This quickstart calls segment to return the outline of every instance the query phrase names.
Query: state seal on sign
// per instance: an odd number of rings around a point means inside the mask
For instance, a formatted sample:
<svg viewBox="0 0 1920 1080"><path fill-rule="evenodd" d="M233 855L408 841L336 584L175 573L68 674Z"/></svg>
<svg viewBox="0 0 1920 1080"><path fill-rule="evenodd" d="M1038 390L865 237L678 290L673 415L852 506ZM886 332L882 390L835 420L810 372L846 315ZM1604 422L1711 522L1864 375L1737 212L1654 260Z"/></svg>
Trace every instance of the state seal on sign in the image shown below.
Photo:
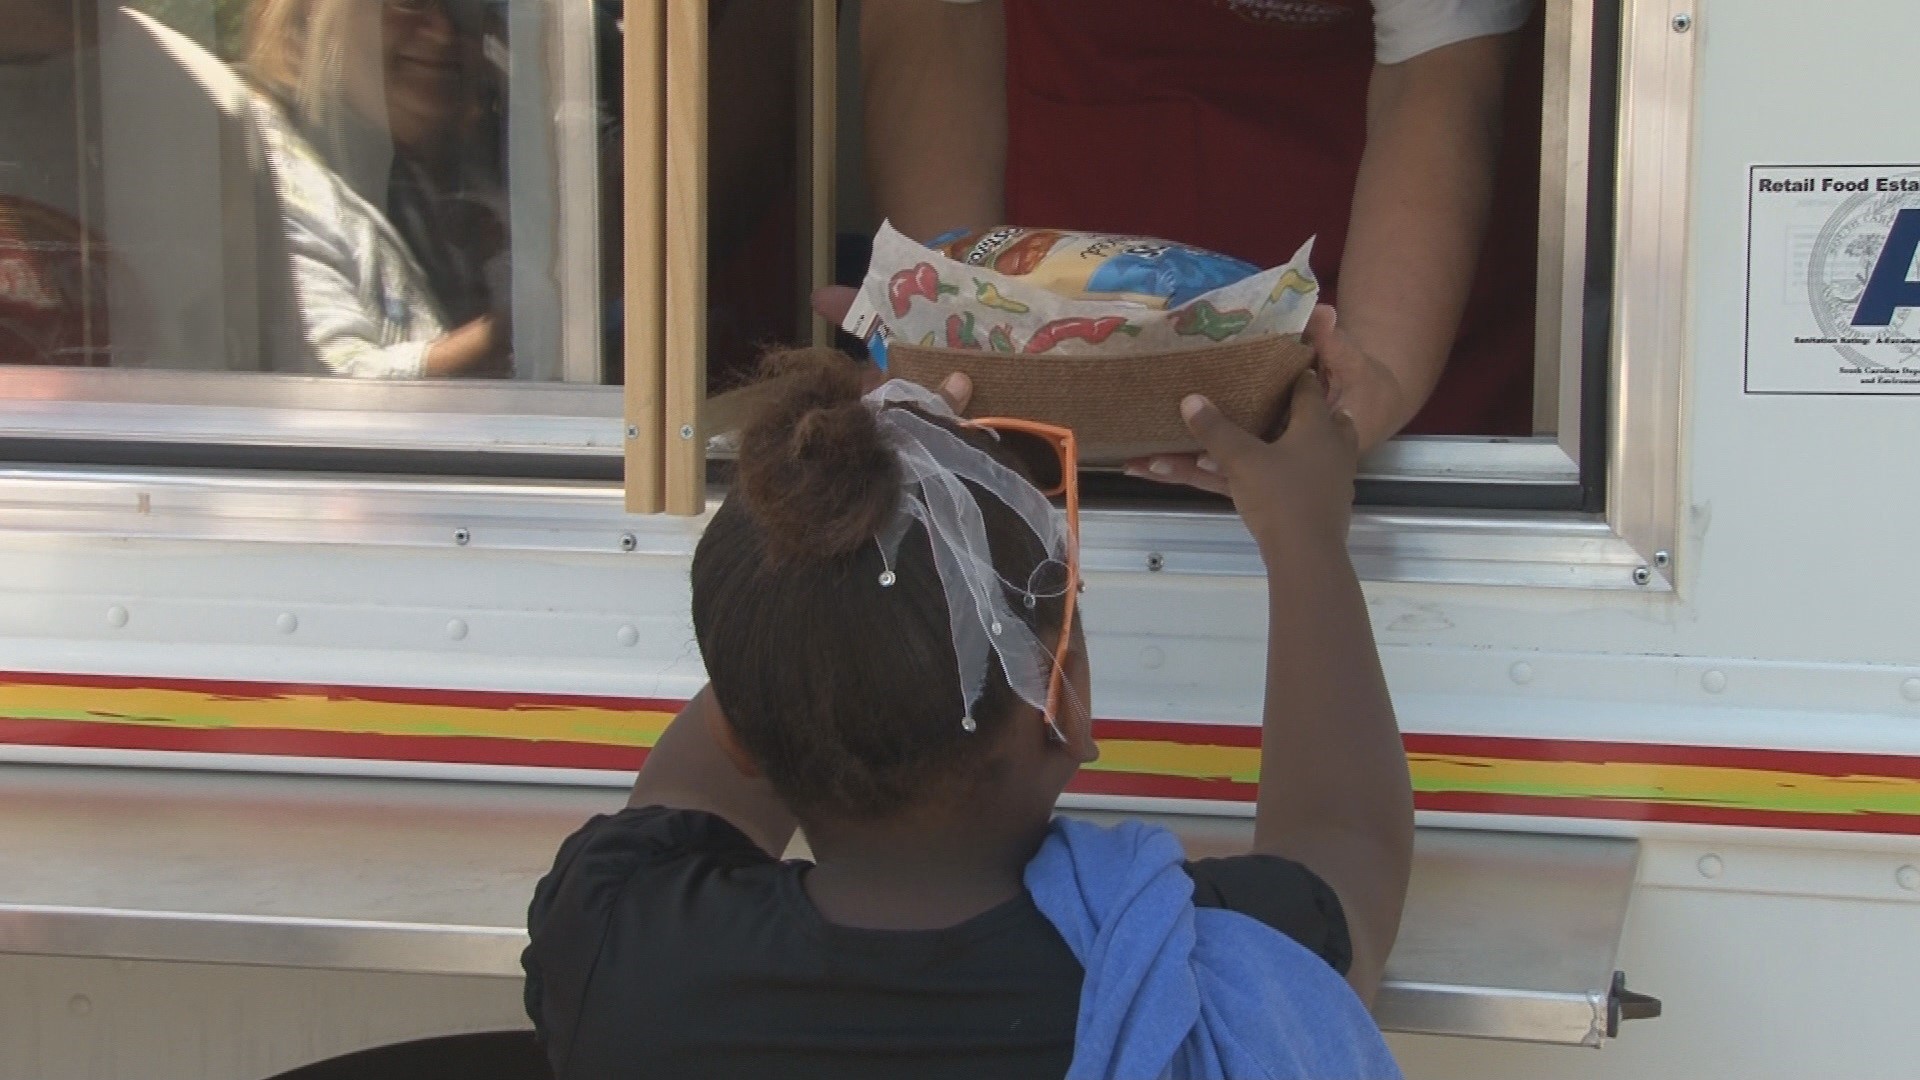
<svg viewBox="0 0 1920 1080"><path fill-rule="evenodd" d="M1835 350L1866 374L1895 372L1920 362L1920 307L1895 308L1887 325L1859 326L1858 316L1876 269L1887 255L1888 242L1901 211L1920 209L1920 191L1898 189L1917 185L1895 183L1895 190L1869 189L1850 196L1833 211L1815 239L1808 262L1807 281L1808 302L1823 337L1833 339ZM1920 171L1906 173L1895 179L1920 182ZM1911 277L1912 266L1902 268Z"/></svg>

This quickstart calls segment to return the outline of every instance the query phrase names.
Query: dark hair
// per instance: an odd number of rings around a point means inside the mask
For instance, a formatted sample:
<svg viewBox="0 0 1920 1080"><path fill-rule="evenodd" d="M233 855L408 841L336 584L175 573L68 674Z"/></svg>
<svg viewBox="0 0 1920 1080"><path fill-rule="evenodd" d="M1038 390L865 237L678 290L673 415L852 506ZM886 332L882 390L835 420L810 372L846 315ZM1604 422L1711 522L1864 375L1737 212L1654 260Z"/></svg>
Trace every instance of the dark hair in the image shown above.
<svg viewBox="0 0 1920 1080"><path fill-rule="evenodd" d="M692 611L696 637L717 699L743 745L795 812L870 819L974 781L1019 704L997 662L990 662L985 691L972 712L979 730L963 731L961 692L946 603L925 529L915 523L893 559L894 585L880 585L885 565L875 534L892 520L902 497L902 466L862 396L854 361L832 350L772 354L763 364L762 377L783 377L782 389L747 426L742 435L736 481L697 546L692 565ZM1048 555L1017 514L994 496L979 497L995 565L1004 580L1027 583ZM1045 644L1055 642L1065 603L1044 596L1032 610L1015 598L1008 606ZM985 434L961 429L958 434L1018 470L1020 463Z"/></svg>

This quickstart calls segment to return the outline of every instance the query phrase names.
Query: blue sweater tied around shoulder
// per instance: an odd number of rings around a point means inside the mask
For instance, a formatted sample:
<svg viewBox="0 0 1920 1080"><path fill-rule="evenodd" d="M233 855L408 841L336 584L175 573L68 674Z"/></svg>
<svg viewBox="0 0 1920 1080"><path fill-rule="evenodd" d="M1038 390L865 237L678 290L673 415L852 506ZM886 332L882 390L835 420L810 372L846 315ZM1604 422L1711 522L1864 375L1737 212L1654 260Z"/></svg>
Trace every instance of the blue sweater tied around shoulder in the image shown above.
<svg viewBox="0 0 1920 1080"><path fill-rule="evenodd" d="M1400 1080L1401 1075L1368 1011L1329 964L1284 934L1238 911L1196 908L1182 846L1170 832L1131 821L1109 829L1061 817L1024 873L1027 889L1085 968L1070 1080Z"/></svg>

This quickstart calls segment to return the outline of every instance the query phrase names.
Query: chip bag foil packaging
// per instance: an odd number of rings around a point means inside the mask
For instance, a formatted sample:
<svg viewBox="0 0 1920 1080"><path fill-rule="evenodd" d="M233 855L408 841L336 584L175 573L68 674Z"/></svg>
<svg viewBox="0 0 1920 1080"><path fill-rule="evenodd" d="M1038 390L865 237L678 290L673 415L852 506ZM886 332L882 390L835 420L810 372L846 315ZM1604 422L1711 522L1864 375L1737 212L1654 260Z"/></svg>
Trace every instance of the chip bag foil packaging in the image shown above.
<svg viewBox="0 0 1920 1080"><path fill-rule="evenodd" d="M927 248L884 223L876 236L870 268L843 328L866 341L877 364L885 369L887 342L1015 354L1071 356L1150 354L1207 347L1264 335L1302 333L1319 294L1310 266L1311 239L1285 265L1265 270L1232 258L1185 245L1146 238L1013 227L948 234Z"/></svg>

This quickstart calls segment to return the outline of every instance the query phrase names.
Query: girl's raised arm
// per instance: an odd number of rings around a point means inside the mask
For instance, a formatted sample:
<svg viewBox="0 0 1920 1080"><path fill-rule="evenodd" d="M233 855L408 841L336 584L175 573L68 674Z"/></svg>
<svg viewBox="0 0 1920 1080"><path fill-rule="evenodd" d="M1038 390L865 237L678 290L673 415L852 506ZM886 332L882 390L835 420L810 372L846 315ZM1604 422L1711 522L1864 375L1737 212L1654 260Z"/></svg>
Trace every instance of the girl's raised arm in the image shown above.
<svg viewBox="0 0 1920 1080"><path fill-rule="evenodd" d="M1320 875L1341 899L1352 940L1354 958L1347 979L1370 1004L1397 933L1410 870L1413 836L1412 794L1405 756L1359 583L1346 550L1358 441L1350 418L1330 414L1321 381L1311 372L1296 387L1287 432L1268 444L1238 428L1204 400L1189 397L1182 411L1227 483L1237 508L1256 540L1268 571L1269 634L1260 780L1254 838L1255 851L1292 858Z"/></svg>

